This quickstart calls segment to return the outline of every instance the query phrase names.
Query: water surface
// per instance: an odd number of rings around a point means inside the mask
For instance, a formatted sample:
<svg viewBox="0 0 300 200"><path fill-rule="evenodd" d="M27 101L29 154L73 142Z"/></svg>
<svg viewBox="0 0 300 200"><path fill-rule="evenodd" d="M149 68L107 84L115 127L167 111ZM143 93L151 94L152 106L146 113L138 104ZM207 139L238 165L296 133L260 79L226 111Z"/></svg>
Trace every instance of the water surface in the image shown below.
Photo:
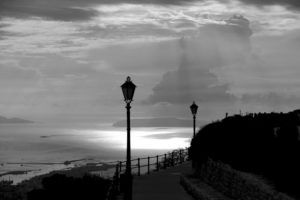
<svg viewBox="0 0 300 200"><path fill-rule="evenodd" d="M126 140L126 128L119 128L113 127L109 124L57 124L36 123L32 124L0 124L0 174L15 172L12 174L0 177L0 179L10 179L19 182L30 177L46 173L50 171L68 168L85 164L105 161L120 160L125 160ZM154 155L164 153L173 149L188 147L192 133L192 128L152 127L148 128L133 128L131 133L132 137L132 157Z"/></svg>

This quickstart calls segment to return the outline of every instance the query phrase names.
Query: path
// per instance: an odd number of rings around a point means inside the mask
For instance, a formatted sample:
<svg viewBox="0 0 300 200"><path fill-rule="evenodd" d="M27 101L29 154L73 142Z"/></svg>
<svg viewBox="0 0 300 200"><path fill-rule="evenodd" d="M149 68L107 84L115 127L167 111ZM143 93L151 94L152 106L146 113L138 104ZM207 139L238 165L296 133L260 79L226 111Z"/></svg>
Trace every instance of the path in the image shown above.
<svg viewBox="0 0 300 200"><path fill-rule="evenodd" d="M181 165L157 172L153 172L149 175L135 176L133 182L133 200L166 200L170 199L175 200L194 200L184 189L180 184L179 179L180 181L180 173L184 173L191 172L191 164L188 162Z"/></svg>

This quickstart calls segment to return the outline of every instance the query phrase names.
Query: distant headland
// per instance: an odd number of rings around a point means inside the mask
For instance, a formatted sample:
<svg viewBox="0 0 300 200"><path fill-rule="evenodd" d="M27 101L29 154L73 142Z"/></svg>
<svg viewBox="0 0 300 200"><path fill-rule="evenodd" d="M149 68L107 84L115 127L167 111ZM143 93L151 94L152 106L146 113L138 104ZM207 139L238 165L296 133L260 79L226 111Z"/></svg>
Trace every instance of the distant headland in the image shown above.
<svg viewBox="0 0 300 200"><path fill-rule="evenodd" d="M193 126L193 122L192 120L172 118L134 118L136 119L132 119L131 122L132 127L191 127ZM127 121L126 120L123 120L116 122L112 125L115 127L126 127L127 123ZM200 122L200 124L205 124L202 122Z"/></svg>
<svg viewBox="0 0 300 200"><path fill-rule="evenodd" d="M31 121L19 118L8 118L1 116L0 117L0 124L11 124L26 123L33 123L35 122Z"/></svg>

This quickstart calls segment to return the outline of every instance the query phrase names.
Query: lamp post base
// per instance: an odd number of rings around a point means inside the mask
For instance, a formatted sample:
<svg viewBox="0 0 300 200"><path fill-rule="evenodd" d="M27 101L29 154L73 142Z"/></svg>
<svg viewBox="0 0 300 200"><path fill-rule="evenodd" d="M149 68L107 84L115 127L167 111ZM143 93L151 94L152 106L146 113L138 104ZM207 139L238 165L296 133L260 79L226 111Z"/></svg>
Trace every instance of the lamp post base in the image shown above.
<svg viewBox="0 0 300 200"><path fill-rule="evenodd" d="M133 176L130 174L126 174L126 181L127 185L125 193L125 200L132 200L132 192Z"/></svg>

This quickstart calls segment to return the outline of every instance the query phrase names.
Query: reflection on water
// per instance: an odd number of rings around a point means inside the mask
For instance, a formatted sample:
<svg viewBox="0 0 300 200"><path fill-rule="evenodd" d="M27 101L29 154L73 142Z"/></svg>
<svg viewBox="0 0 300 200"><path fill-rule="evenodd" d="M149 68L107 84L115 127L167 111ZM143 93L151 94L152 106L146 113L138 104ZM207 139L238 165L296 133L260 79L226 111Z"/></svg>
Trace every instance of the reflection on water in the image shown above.
<svg viewBox="0 0 300 200"><path fill-rule="evenodd" d="M15 175L9 175L0 177L0 179L5 179L10 178L17 182L37 175L46 173L55 170L63 169L85 164L89 162L95 162L117 160L125 160L126 134L126 128L117 128L109 125L89 124L65 124L61 125L57 124L28 124L8 125L0 124L0 174L2 174L13 171ZM163 128L150 128L133 128L131 133L132 157L149 155L153 155L175 149L189 146L190 138L192 132L192 128L171 128L167 127ZM72 163L64 162L71 160L79 160Z"/></svg>

